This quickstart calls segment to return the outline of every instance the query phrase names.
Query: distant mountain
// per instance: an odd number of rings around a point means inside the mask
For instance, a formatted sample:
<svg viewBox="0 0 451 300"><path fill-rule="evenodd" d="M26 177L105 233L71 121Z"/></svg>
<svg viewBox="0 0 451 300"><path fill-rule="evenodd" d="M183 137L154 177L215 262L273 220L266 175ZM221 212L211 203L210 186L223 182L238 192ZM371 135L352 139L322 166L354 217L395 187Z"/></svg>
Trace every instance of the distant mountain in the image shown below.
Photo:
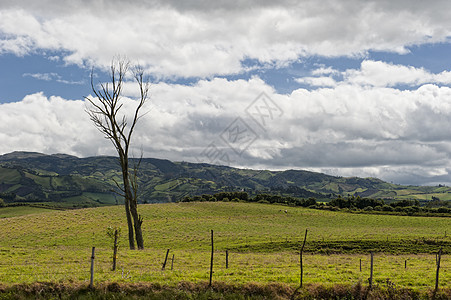
<svg viewBox="0 0 451 300"><path fill-rule="evenodd" d="M141 190L140 201L145 203L177 201L186 196L217 193L223 191L245 191L252 195L259 193L266 193L303 198L313 197L326 201L339 195L352 195L384 199L409 199L430 200L432 196L445 200L451 199L451 189L447 187L430 187L402 186L388 183L376 178L340 177L300 170L275 171L243 169L199 163L175 162L160 159L143 158L140 167L140 184ZM14 152L0 156L0 197L6 202L28 202L57 203L62 206L88 206L109 205L121 202L121 198L112 191L116 188L115 181L121 182L121 174L117 158L104 156L81 158L64 154L49 155L32 152Z"/></svg>

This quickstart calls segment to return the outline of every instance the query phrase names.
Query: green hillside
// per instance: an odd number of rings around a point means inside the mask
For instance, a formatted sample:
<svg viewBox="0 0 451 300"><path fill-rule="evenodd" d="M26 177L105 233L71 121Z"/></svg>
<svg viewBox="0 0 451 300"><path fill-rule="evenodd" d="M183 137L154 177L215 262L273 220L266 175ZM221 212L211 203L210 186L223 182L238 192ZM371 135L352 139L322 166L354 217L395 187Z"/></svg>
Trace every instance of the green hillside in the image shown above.
<svg viewBox="0 0 451 300"><path fill-rule="evenodd" d="M230 191L245 191L251 195L265 193L302 198L313 197L321 201L328 201L340 195L344 196L351 195L388 200L389 201L406 199L428 201L433 197L442 200L451 200L451 188L447 187L402 186L388 183L376 178L340 177L300 170L275 171L242 169L213 165L182 162L172 162L167 160L144 158L141 163L139 178L141 190L140 203L175 202L186 196L190 196ZM116 204L122 200L112 192L116 188L115 181L120 182L121 178L118 161L116 157L96 157L80 158L61 154L53 155L25 152L14 152L0 156L0 196L6 203L29 202L56 205L63 207L85 207Z"/></svg>

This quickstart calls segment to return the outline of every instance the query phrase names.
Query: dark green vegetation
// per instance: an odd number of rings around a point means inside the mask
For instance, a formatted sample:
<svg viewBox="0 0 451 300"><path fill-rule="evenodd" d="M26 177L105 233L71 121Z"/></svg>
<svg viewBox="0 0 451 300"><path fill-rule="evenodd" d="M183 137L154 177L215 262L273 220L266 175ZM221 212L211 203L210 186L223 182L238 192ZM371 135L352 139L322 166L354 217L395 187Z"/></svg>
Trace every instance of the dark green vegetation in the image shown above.
<svg viewBox="0 0 451 300"><path fill-rule="evenodd" d="M434 200L426 202L424 206L420 206L420 201L416 200L408 200L390 201L378 199L364 198L349 196L343 199L341 196L326 203L320 202L318 203L315 198L311 197L307 199L287 196L264 194L258 194L253 197L245 192L221 192L212 195L207 194L191 197L184 197L180 202L215 202L220 201L227 202L231 201L236 202L254 202L266 204L280 204L290 206L295 206L308 207L314 209L328 210L337 211L341 210L354 213L367 213L416 216L440 216L447 217L451 216L451 201Z"/></svg>
<svg viewBox="0 0 451 300"><path fill-rule="evenodd" d="M27 285L19 285L12 287L0 287L0 299L132 299L146 299L159 300L178 299L182 300L199 299L211 300L216 299L226 300L265 299L361 299L371 300L376 299L381 300L406 299L430 299L433 295L433 291L420 292L394 286L388 282L383 286L376 287L371 290L359 283L354 285L337 285L333 286L317 285L307 285L303 290L297 290L291 286L283 284L245 284L241 285L220 283L215 283L210 287L205 283L194 284L190 282L181 282L176 285L144 284L127 284L111 283L103 284L91 289L85 285L46 283L39 283ZM451 290L440 290L433 299L440 300L446 300L451 298Z"/></svg>
<svg viewBox="0 0 451 300"><path fill-rule="evenodd" d="M268 194L301 199L314 198L318 201L328 201L339 196L346 197L350 195L389 201L398 200L417 200L423 204L432 200L438 201L451 200L451 188L443 186L434 187L402 186L384 182L375 178L346 178L299 170L275 171L240 169L215 165L180 162L148 158L142 160L139 182L141 188L140 203L173 202L178 201L188 196L236 191L245 191L252 197L258 194ZM46 155L37 153L15 152L0 156L0 197L5 204L18 203L31 203L63 207L86 207L119 204L122 200L111 191L115 188L115 180L120 182L121 175L117 157L99 157L79 158L67 155Z"/></svg>

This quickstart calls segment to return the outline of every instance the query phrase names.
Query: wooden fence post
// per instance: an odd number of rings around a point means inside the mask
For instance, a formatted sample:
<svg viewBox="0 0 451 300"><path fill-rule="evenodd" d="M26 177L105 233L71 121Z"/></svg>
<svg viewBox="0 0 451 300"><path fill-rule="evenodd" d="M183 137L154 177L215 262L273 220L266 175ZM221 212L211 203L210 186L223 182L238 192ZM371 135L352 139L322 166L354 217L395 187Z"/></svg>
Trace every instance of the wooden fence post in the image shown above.
<svg viewBox="0 0 451 300"><path fill-rule="evenodd" d="M370 290L372 288L373 278L373 252L370 252L371 257L370 272L369 282L369 286Z"/></svg>
<svg viewBox="0 0 451 300"><path fill-rule="evenodd" d="M303 282L303 252L306 241L307 235L308 230L306 228L304 239L302 246L300 250L300 286L298 287L302 288Z"/></svg>
<svg viewBox="0 0 451 300"><path fill-rule="evenodd" d="M164 262L162 266L162 270L166 270L165 269L167 262L168 257L170 249L167 249L167 250Z"/></svg>
<svg viewBox="0 0 451 300"><path fill-rule="evenodd" d="M90 272L90 288L93 288L94 286L94 268L95 252L95 247L92 247L91 265Z"/></svg>
<svg viewBox="0 0 451 300"><path fill-rule="evenodd" d="M226 269L228 269L229 264L228 261L229 263L228 257L229 259L229 253L227 249L226 251Z"/></svg>
<svg viewBox="0 0 451 300"><path fill-rule="evenodd" d="M360 259L360 268L359 269L361 273L362 271L362 259Z"/></svg>
<svg viewBox="0 0 451 300"><path fill-rule="evenodd" d="M213 266L214 250L214 233L212 229L211 231L211 257L210 270L209 287L213 286L212 285Z"/></svg>
<svg viewBox="0 0 451 300"><path fill-rule="evenodd" d="M442 248L440 248L438 252L437 264L436 275L436 279L434 292L433 294L435 299L435 296L438 290L439 282L439 277L440 263L442 251Z"/></svg>
<svg viewBox="0 0 451 300"><path fill-rule="evenodd" d="M113 256L113 263L112 270L115 271L116 269L117 260L118 242L118 237L119 233L117 229L116 229L114 233L114 239Z"/></svg>
<svg viewBox="0 0 451 300"><path fill-rule="evenodd" d="M173 270L174 258L174 253L172 256L171 266L171 270Z"/></svg>

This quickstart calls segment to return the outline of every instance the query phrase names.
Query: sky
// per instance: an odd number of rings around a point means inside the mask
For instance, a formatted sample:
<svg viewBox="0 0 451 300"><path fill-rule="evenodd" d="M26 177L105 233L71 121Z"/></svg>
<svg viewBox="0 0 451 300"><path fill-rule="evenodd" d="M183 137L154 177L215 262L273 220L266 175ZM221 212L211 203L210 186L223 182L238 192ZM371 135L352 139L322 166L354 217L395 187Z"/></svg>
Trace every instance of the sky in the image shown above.
<svg viewBox="0 0 451 300"><path fill-rule="evenodd" d="M89 107L86 97L94 99L91 87L91 73L95 88L108 80L110 64L119 57L143 68L150 82L150 96L134 133L132 155L190 162L201 162L245 168L278 170L303 169L341 176L377 177L393 183L419 185L451 184L451 32L451 1L382 0L378 1L292 1L213 1L75 0L67 1L1 0L0 6L0 154L16 151L32 151L50 154L64 153L82 157L116 154L113 146L94 126L86 112ZM138 89L131 76L127 76L123 93L123 115L130 118L137 104Z"/></svg>

